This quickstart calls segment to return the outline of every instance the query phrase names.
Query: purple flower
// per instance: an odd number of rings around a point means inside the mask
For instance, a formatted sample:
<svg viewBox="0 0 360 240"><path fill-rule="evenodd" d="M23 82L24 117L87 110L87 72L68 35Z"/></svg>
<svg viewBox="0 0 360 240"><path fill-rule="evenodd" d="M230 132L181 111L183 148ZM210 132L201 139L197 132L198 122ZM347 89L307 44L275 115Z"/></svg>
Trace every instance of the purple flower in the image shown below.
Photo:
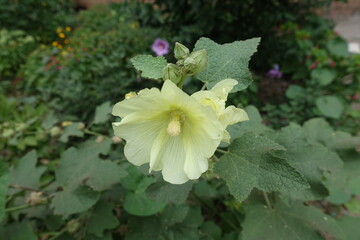
<svg viewBox="0 0 360 240"><path fill-rule="evenodd" d="M283 74L280 70L280 68L278 64L275 64L273 69L269 70L266 75L269 77L274 78L282 78Z"/></svg>
<svg viewBox="0 0 360 240"><path fill-rule="evenodd" d="M162 56L169 53L169 43L165 40L163 40L159 38L157 38L152 45L152 49L154 53L155 52L157 56Z"/></svg>

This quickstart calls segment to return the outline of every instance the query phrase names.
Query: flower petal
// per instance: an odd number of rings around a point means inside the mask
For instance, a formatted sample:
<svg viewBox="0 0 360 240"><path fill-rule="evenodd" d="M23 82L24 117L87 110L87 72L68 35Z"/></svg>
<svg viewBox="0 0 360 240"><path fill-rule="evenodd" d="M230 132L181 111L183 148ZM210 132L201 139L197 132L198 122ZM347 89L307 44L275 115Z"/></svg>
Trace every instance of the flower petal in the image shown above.
<svg viewBox="0 0 360 240"><path fill-rule="evenodd" d="M163 104L163 101L159 99L161 98L159 89L154 88L150 88L152 89L145 89L140 91L137 96L135 96L129 99L126 99L114 105L112 112L112 115L121 117L122 118L129 114L130 114L136 111L146 110L157 109Z"/></svg>
<svg viewBox="0 0 360 240"><path fill-rule="evenodd" d="M140 112L136 112L124 117L120 123L113 123L113 127L115 131L115 135L122 138L126 139L126 144L124 148L124 153L126 157L129 161L135 165L139 166L150 161L150 152L154 141L158 135L161 129L166 129L167 123L166 118L157 112L147 111L142 111Z"/></svg>
<svg viewBox="0 0 360 240"><path fill-rule="evenodd" d="M226 108L222 114L219 119L225 128L229 125L231 125L240 122L249 120L247 113L243 110L235 107L236 106L230 106Z"/></svg>
<svg viewBox="0 0 360 240"><path fill-rule="evenodd" d="M238 84L238 82L234 79L224 79L216 84L210 91L211 91L216 94L216 96L223 100L226 100L228 96L228 93L232 90L234 86Z"/></svg>

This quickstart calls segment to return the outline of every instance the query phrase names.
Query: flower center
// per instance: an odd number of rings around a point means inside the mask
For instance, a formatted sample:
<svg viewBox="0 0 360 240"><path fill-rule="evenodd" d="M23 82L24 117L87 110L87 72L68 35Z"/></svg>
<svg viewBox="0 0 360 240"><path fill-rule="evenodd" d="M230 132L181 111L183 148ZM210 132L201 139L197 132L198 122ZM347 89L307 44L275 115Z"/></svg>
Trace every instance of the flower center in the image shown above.
<svg viewBox="0 0 360 240"><path fill-rule="evenodd" d="M178 136L181 132L181 126L185 120L186 117L184 113L180 111L174 111L170 113L170 121L168 124L167 129L167 133L171 136Z"/></svg>

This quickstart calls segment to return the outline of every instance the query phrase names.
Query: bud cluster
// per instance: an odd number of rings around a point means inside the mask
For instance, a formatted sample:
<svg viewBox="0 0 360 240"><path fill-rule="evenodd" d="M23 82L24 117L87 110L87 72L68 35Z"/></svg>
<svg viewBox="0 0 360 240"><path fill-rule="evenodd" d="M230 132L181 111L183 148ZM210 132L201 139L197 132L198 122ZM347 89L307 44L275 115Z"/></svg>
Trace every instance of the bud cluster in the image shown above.
<svg viewBox="0 0 360 240"><path fill-rule="evenodd" d="M170 80L176 84L180 86L186 77L197 74L205 70L207 62L207 54L205 49L200 50L191 52L187 47L177 42L176 41L174 51L174 55L177 60L177 64L168 64L163 70L163 80Z"/></svg>

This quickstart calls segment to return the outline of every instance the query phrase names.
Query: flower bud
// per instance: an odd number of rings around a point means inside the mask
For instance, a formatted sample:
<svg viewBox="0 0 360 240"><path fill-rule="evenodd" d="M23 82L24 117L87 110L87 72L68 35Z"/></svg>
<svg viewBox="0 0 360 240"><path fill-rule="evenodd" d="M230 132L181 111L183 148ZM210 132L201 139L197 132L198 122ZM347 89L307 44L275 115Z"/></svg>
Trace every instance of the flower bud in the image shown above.
<svg viewBox="0 0 360 240"><path fill-rule="evenodd" d="M189 49L185 46L177 42L176 41L175 46L174 53L175 57L177 60L184 59L188 57L190 52L189 53Z"/></svg>
<svg viewBox="0 0 360 240"><path fill-rule="evenodd" d="M66 226L67 228L67 232L69 232L71 234L76 232L81 226L80 222L78 220L74 219L73 219L69 221Z"/></svg>
<svg viewBox="0 0 360 240"><path fill-rule="evenodd" d="M175 64L167 64L167 65L163 70L163 80L170 80L176 84L180 82L182 75L178 68Z"/></svg>
<svg viewBox="0 0 360 240"><path fill-rule="evenodd" d="M195 61L196 67L194 71L194 75L195 74L199 73L205 70L207 63L207 53L205 49L203 49L191 53L189 57L192 57Z"/></svg>
<svg viewBox="0 0 360 240"><path fill-rule="evenodd" d="M194 74L196 67L196 63L194 58L190 57L186 58L184 62L184 66L186 70L187 74L188 73Z"/></svg>

